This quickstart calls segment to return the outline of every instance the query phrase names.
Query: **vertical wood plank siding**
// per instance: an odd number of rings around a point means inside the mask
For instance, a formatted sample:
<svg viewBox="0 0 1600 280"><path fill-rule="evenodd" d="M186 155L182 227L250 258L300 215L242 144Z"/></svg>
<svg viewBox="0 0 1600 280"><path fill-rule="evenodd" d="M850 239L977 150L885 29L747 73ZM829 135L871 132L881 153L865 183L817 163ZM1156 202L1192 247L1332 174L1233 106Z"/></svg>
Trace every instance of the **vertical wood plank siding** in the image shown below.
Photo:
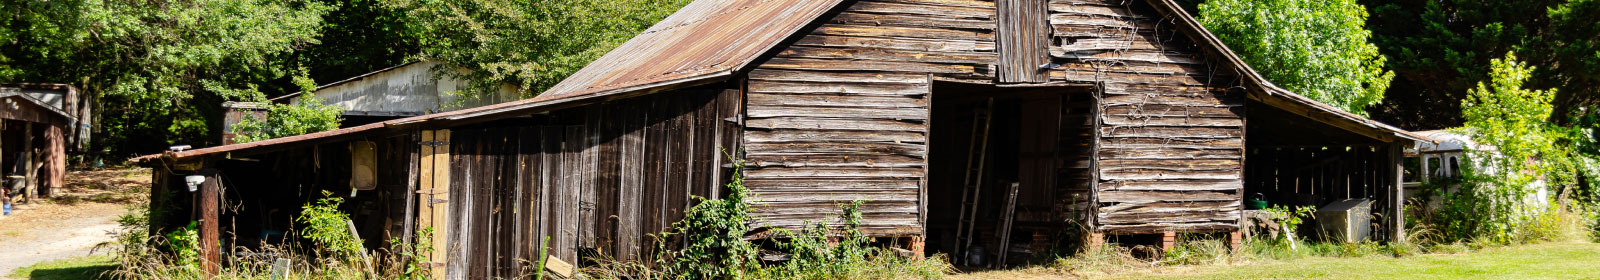
<svg viewBox="0 0 1600 280"><path fill-rule="evenodd" d="M1048 47L1050 30L1047 18L1046 0L998 0L998 26L1003 32L997 32L997 45L1000 50L997 63L998 73L998 83L1037 83L1046 82L1048 77L1041 67L1049 62Z"/></svg>
<svg viewBox="0 0 1600 280"><path fill-rule="evenodd" d="M1050 0L1048 6L1054 41L1049 52L1062 65L1049 74L1057 81L1099 83L1095 152L1096 181L1094 226L1097 231L1113 233L1152 233L1166 231L1224 231L1236 229L1239 218L1243 144L1243 93L1233 90L1238 83L1231 73L1218 73L1196 45L1143 1L1097 0Z"/></svg>
<svg viewBox="0 0 1600 280"><path fill-rule="evenodd" d="M857 1L747 74L748 97L743 145L748 162L745 181L756 197L756 226L794 229L808 223L837 223L842 203L862 199L863 231L872 236L922 235L920 195L926 165L929 106L932 79L991 83L994 78L996 12L994 2L958 0L954 1Z"/></svg>
<svg viewBox="0 0 1600 280"><path fill-rule="evenodd" d="M719 181L705 174L728 173L709 163L721 156L717 148L731 140L716 138L721 121L734 116L727 103L738 103L737 95L728 95L717 89L691 89L624 101L558 111L545 116L453 129L451 148L451 191L453 216L451 275L472 279L511 278L526 268L524 261L536 258L542 244L548 237L549 255L574 264L582 257L606 256L622 260L637 260L654 248L650 234L661 232L683 217L683 211L692 205L691 195L709 195ZM723 137L737 137L738 127L724 127Z"/></svg>

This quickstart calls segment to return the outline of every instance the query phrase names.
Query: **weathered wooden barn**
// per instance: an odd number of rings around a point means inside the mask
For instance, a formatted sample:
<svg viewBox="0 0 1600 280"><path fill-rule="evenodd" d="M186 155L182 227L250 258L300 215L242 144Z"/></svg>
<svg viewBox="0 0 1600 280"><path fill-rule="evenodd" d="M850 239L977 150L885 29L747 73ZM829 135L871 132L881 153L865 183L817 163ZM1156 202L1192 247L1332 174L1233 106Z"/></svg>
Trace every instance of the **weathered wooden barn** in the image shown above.
<svg viewBox="0 0 1600 280"><path fill-rule="evenodd" d="M433 228L438 261L451 278L506 276L521 270L547 236L552 256L571 262L587 256L634 260L650 254L653 234L664 230L700 197L719 197L733 170L725 151L747 161L743 176L756 201L755 226L785 229L816 222L835 222L842 202L864 200L864 231L929 252L964 253L983 245L991 252L1037 252L1051 240L1077 232L1092 236L1179 233L1231 233L1240 228L1243 195L1259 193L1277 205L1318 205L1349 198L1371 198L1382 237L1401 237L1399 150L1422 138L1300 96L1267 82L1169 0L700 0L692 3L535 98L280 139L148 156L136 160L158 168L156 194L182 187L175 174L204 174L208 185L225 189L197 197L222 197L240 210L220 214L238 240L255 240L285 229L294 210L326 189L348 197L363 237L408 237L420 228ZM182 195L155 202L215 215L217 211ZM171 226L190 217L169 217Z"/></svg>
<svg viewBox="0 0 1600 280"><path fill-rule="evenodd" d="M63 187L67 164L67 150L78 150L79 144L87 141L88 131L82 116L88 116L88 107L73 86L54 84L0 84L0 188L6 189L0 192L20 200L52 195L52 190Z"/></svg>

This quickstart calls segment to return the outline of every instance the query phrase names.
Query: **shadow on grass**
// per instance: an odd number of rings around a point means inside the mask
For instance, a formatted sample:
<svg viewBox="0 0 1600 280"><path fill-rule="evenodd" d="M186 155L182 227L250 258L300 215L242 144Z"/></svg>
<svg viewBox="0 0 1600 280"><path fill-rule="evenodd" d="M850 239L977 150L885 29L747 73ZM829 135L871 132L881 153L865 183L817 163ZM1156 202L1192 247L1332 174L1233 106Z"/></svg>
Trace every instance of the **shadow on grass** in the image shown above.
<svg viewBox="0 0 1600 280"><path fill-rule="evenodd" d="M108 264L102 265L58 268L40 269L34 270L28 277L28 279L37 280L72 279L99 279L103 278L101 273L115 269L115 265Z"/></svg>
<svg viewBox="0 0 1600 280"><path fill-rule="evenodd" d="M102 256L89 256L65 259L41 263L19 269L9 277L21 279L102 279L104 272L115 269L116 263L110 257Z"/></svg>

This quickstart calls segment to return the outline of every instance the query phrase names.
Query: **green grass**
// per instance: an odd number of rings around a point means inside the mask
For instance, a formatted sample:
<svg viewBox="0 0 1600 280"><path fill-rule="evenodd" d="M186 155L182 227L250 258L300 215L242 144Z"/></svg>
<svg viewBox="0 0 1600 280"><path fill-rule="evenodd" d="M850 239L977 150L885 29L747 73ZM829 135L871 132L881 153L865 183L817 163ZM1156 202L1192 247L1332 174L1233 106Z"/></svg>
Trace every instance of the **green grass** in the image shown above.
<svg viewBox="0 0 1600 280"><path fill-rule="evenodd" d="M1215 265L1179 266L1153 270L1109 275L1110 279L1600 279L1600 244L1590 243L1560 242L1485 249L1469 253L1419 255L1399 258L1389 257L1358 257L1348 258L1326 257L1307 257L1289 260L1258 262L1240 265Z"/></svg>
<svg viewBox="0 0 1600 280"><path fill-rule="evenodd" d="M104 255L92 255L90 256L78 257L44 262L18 269L7 277L17 279L32 279L36 280L47 279L101 279L101 273L115 268L116 262L112 257Z"/></svg>

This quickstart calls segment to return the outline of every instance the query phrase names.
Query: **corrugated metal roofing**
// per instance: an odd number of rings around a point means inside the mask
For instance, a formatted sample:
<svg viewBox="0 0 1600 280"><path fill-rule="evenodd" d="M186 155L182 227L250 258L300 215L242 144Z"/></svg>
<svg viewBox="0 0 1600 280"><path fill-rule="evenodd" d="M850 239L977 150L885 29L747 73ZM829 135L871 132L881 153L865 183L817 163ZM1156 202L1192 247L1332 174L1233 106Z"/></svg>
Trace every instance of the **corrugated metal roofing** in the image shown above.
<svg viewBox="0 0 1600 280"><path fill-rule="evenodd" d="M840 0L704 0L693 2L585 67L538 96L536 100L564 99L576 96L601 93L644 85L675 81L737 70L837 5Z"/></svg>

